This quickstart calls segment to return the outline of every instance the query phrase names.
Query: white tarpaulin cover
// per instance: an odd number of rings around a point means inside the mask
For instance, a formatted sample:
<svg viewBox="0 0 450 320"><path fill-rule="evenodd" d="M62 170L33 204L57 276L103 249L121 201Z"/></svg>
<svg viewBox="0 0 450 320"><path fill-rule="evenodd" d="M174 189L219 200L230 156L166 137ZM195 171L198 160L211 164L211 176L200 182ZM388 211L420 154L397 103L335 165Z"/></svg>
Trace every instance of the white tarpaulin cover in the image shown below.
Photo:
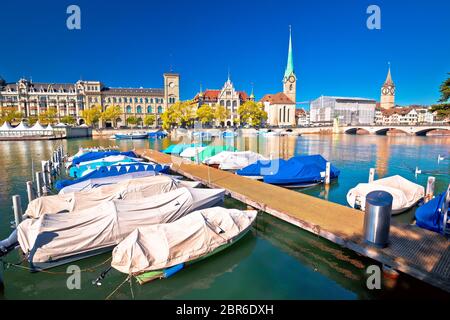
<svg viewBox="0 0 450 320"><path fill-rule="evenodd" d="M219 168L223 170L238 170L243 168L260 160L269 160L261 155L252 151L238 152L223 151L218 154L204 160L204 163L210 165L219 165Z"/></svg>
<svg viewBox="0 0 450 320"><path fill-rule="evenodd" d="M19 125L12 130L14 130L18 131L29 130L29 127L26 126L22 120Z"/></svg>
<svg viewBox="0 0 450 320"><path fill-rule="evenodd" d="M215 207L194 212L172 223L147 226L138 228L127 237L113 250L112 267L126 274L138 274L148 271L158 270L173 266L202 257L212 252L216 249L233 241L242 233L249 229L257 215L257 211L244 211Z"/></svg>
<svg viewBox="0 0 450 320"><path fill-rule="evenodd" d="M34 130L41 131L46 129L39 123L39 122L39 121L35 123L30 129L30 130Z"/></svg>
<svg viewBox="0 0 450 320"><path fill-rule="evenodd" d="M192 186L188 183L185 184L168 176L160 175L122 181L115 184L102 186L91 190L43 197L38 198L30 202L24 214L31 218L38 218L44 214L53 214L63 212L71 212L84 209L95 206L102 202L115 199L124 200L138 199L164 193L186 186Z"/></svg>
<svg viewBox="0 0 450 320"><path fill-rule="evenodd" d="M44 214L38 219L27 219L18 225L18 240L22 251L29 254L29 262L36 266L40 263L52 262L73 256L86 255L90 252L112 247L121 241L132 232L139 227L172 222L193 211L217 205L223 201L225 190L221 189L195 189L181 188L170 192L152 197L129 200L111 200L90 208L72 213L52 214Z"/></svg>
<svg viewBox="0 0 450 320"><path fill-rule="evenodd" d="M192 158L196 157L196 155L202 152L207 147L187 147L182 153L181 151L180 157L185 158Z"/></svg>
<svg viewBox="0 0 450 320"><path fill-rule="evenodd" d="M0 131L8 131L13 129L13 128L10 124L10 123L5 121L1 127L0 126Z"/></svg>
<svg viewBox="0 0 450 320"><path fill-rule="evenodd" d="M351 207L355 207L355 203L359 203L361 210L365 211L365 201L366 197L370 192L379 190L389 192L393 197L393 201L392 210L393 214L402 212L415 205L418 201L424 197L424 187L414 183L398 175L393 176L373 181L372 183L360 183L354 188L349 190L347 197L347 201Z"/></svg>

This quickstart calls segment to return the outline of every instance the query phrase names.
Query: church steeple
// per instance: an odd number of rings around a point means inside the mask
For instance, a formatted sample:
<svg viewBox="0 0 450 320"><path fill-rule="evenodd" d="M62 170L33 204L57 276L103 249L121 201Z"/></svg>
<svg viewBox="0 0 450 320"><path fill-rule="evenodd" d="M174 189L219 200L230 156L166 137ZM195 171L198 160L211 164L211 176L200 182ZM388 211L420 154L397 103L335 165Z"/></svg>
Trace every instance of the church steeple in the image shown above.
<svg viewBox="0 0 450 320"><path fill-rule="evenodd" d="M388 73L386 79L384 83L381 88L381 93L380 104L381 108L385 109L389 109L395 107L395 85L392 79L390 64L389 62Z"/></svg>
<svg viewBox="0 0 450 320"><path fill-rule="evenodd" d="M285 80L286 79L291 75L294 74L293 51L292 53L292 30L290 25L289 28L289 42L288 55L287 64L284 76Z"/></svg>
<svg viewBox="0 0 450 320"><path fill-rule="evenodd" d="M390 62L389 64L387 77L384 83L385 87L387 85L394 85L394 83L392 79L391 72Z"/></svg>

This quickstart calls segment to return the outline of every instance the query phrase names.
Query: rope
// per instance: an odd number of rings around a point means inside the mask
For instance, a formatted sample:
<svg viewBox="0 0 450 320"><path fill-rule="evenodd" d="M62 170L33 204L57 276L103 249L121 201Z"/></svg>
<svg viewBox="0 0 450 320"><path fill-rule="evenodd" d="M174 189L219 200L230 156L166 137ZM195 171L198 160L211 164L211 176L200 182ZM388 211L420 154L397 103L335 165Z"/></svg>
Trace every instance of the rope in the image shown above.
<svg viewBox="0 0 450 320"><path fill-rule="evenodd" d="M130 276L127 276L123 282L105 298L105 300L109 300L109 298L113 296L130 278Z"/></svg>

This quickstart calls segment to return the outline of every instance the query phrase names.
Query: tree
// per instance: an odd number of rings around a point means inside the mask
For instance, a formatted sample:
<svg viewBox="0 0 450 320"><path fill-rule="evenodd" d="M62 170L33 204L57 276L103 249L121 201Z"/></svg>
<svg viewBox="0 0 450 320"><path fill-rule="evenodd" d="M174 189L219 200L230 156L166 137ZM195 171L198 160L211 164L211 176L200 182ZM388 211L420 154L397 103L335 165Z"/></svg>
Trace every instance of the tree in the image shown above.
<svg viewBox="0 0 450 320"><path fill-rule="evenodd" d="M238 107L238 112L240 119L240 124L248 124L251 126L256 127L261 125L261 123L267 119L267 114L264 110L262 103L257 103L253 101L248 101Z"/></svg>
<svg viewBox="0 0 450 320"><path fill-rule="evenodd" d="M29 126L33 126L38 120L38 117L36 116L29 116L27 119L27 123Z"/></svg>
<svg viewBox="0 0 450 320"><path fill-rule="evenodd" d="M192 101L187 101L183 102L179 101L174 104L168 107L162 115L161 118L163 122L163 128L167 130L175 126L183 126L181 127L191 126L195 118L195 113L194 109L195 105Z"/></svg>
<svg viewBox="0 0 450 320"><path fill-rule="evenodd" d="M450 97L450 77L444 81L440 87L440 90L441 96L439 100L440 104L433 105L430 109L431 112L436 112L437 116L438 119L442 120L450 117L450 101L449 103Z"/></svg>
<svg viewBox="0 0 450 320"><path fill-rule="evenodd" d="M203 105L199 107L196 112L197 117L203 125L211 122L214 118L214 109L209 105Z"/></svg>
<svg viewBox="0 0 450 320"><path fill-rule="evenodd" d="M110 105L112 106L108 106L105 111L103 111L101 115L101 119L105 120L109 120L112 121L114 127L116 127L116 120L122 115L122 111L120 107L121 106L115 105L117 106Z"/></svg>
<svg viewBox="0 0 450 320"><path fill-rule="evenodd" d="M21 121L23 117L23 113L22 113L18 111L14 108L10 107L5 107L1 109L0 117L2 125L5 122L9 122L9 123Z"/></svg>
<svg viewBox="0 0 450 320"><path fill-rule="evenodd" d="M156 121L156 119L155 115L146 115L144 118L143 123L144 121L144 125L148 127L153 126Z"/></svg>
<svg viewBox="0 0 450 320"><path fill-rule="evenodd" d="M46 111L40 113L38 117L40 123L45 125L57 123L57 109L53 107L49 107Z"/></svg>
<svg viewBox="0 0 450 320"><path fill-rule="evenodd" d="M131 116L127 118L127 124L131 125L132 126L137 125L139 121L138 118L134 117L135 116Z"/></svg>
<svg viewBox="0 0 450 320"><path fill-rule="evenodd" d="M214 109L214 116L215 120L221 124L225 122L229 117L230 116L230 112L225 106L217 105L216 105Z"/></svg>
<svg viewBox="0 0 450 320"><path fill-rule="evenodd" d="M61 118L61 122L67 124L72 125L76 123L76 119L73 116L67 115Z"/></svg>
<svg viewBox="0 0 450 320"><path fill-rule="evenodd" d="M91 108L85 109L81 112L81 116L85 121L86 124L90 126L95 125L99 120L102 114L101 108L102 107L97 105Z"/></svg>
<svg viewBox="0 0 450 320"><path fill-rule="evenodd" d="M440 87L441 96L439 102L443 103L448 102L448 101L450 98L450 77L448 77L442 84ZM450 73L447 74L450 75Z"/></svg>

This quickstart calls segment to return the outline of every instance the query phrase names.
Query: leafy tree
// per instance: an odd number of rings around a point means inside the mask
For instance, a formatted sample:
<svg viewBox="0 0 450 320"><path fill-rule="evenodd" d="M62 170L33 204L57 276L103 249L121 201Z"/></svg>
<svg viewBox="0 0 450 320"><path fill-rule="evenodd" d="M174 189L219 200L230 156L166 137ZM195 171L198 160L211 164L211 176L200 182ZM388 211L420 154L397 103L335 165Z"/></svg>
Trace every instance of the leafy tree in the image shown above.
<svg viewBox="0 0 450 320"><path fill-rule="evenodd" d="M214 109L214 117L219 124L221 124L225 122L228 119L230 115L230 111L224 106L218 105L216 105Z"/></svg>
<svg viewBox="0 0 450 320"><path fill-rule="evenodd" d="M241 124L248 124L251 126L256 127L261 125L261 123L267 119L267 114L264 110L262 103L257 103L253 101L248 101L238 107L238 112L240 120L239 120Z"/></svg>
<svg viewBox="0 0 450 320"><path fill-rule="evenodd" d="M38 120L38 117L36 116L30 116L27 118L27 122L29 126L33 126Z"/></svg>
<svg viewBox="0 0 450 320"><path fill-rule="evenodd" d="M61 122L67 124L72 125L76 123L76 119L73 116L67 115L61 118Z"/></svg>
<svg viewBox="0 0 450 320"><path fill-rule="evenodd" d="M138 118L134 117L135 116L131 116L127 118L127 124L132 125L130 126L134 126L137 125L139 121Z"/></svg>
<svg viewBox="0 0 450 320"><path fill-rule="evenodd" d="M195 104L191 101L187 101L183 102L179 101L174 104L168 107L162 115L161 118L163 122L163 128L167 130L175 126L191 126L196 116L195 113Z"/></svg>
<svg viewBox="0 0 450 320"><path fill-rule="evenodd" d="M444 103L450 100L450 77L448 77L442 84L440 87L441 96L439 102ZM447 74L450 75L450 73Z"/></svg>
<svg viewBox="0 0 450 320"><path fill-rule="evenodd" d="M20 112L15 109L16 108L10 107L5 107L1 109L0 115L1 123L7 122L11 123L13 122L17 122L21 121L24 115Z"/></svg>
<svg viewBox="0 0 450 320"><path fill-rule="evenodd" d="M441 96L439 100L440 104L433 105L430 109L431 112L436 112L438 120L439 119L445 119L450 117L450 77L444 81L440 87L440 90Z"/></svg>
<svg viewBox="0 0 450 320"><path fill-rule="evenodd" d="M50 107L45 111L39 114L38 119L40 123L45 125L57 123L57 109L53 107Z"/></svg>
<svg viewBox="0 0 450 320"><path fill-rule="evenodd" d="M116 119L120 117L122 115L122 111L120 107L121 106L115 105L117 106L110 105L112 106L108 106L105 111L103 111L101 115L101 119L106 120L112 121L114 127L116 127Z"/></svg>
<svg viewBox="0 0 450 320"><path fill-rule="evenodd" d="M199 107L196 112L197 117L200 121L203 124L210 123L214 118L214 109L209 105L203 105Z"/></svg>
<svg viewBox="0 0 450 320"><path fill-rule="evenodd" d="M144 118L143 123L144 121L144 125L148 127L153 126L156 121L156 119L155 115L146 115Z"/></svg>
<svg viewBox="0 0 450 320"><path fill-rule="evenodd" d="M101 106L98 105L91 108L84 109L81 113L81 117L84 119L86 124L90 126L94 125L98 122L102 115Z"/></svg>

